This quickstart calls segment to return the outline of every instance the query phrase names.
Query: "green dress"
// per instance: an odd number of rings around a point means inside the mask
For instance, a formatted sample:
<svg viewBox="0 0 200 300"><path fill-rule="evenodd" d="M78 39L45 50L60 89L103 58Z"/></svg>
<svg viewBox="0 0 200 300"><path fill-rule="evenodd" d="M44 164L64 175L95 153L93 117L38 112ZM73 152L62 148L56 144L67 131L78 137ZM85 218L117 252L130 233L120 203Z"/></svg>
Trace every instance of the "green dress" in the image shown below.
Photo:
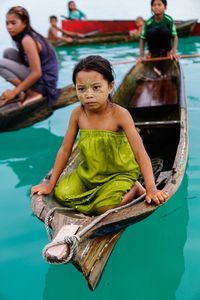
<svg viewBox="0 0 200 300"><path fill-rule="evenodd" d="M124 132L115 132L103 130L80 130L80 135L78 143L78 147L82 157L82 159L76 170L60 179L55 188L55 195L58 202L65 206L74 208L79 211L86 214L99 214L99 210L103 207L109 207L107 208L118 206L121 202L124 194L131 189L138 177L139 173L139 167L134 157L134 155Z"/></svg>

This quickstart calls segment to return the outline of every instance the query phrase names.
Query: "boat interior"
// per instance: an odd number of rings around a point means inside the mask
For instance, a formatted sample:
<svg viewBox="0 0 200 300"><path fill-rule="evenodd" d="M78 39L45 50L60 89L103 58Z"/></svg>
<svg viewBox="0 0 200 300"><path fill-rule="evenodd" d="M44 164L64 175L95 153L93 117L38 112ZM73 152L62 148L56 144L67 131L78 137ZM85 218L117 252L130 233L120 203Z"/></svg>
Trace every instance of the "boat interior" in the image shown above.
<svg viewBox="0 0 200 300"><path fill-rule="evenodd" d="M148 65L143 75L136 80L137 82L133 95L130 97L127 108L133 117L136 127L137 127L142 138L147 151L152 161L152 164L162 164L162 171L167 171L172 170L180 138L180 117L181 112L180 103L180 80L179 75L176 70L169 69L169 72L163 72L162 67L166 68L166 64L160 64L158 63L153 65L155 66ZM159 167L155 165L155 169ZM147 71L149 67L151 70Z"/></svg>

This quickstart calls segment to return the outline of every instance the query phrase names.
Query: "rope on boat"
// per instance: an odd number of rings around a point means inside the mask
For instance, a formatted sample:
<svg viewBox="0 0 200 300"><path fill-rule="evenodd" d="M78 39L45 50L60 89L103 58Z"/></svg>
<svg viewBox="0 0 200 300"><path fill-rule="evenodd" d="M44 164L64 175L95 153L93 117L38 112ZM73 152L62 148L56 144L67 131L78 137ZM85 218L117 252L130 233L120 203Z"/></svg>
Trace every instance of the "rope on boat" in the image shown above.
<svg viewBox="0 0 200 300"><path fill-rule="evenodd" d="M92 229L95 225L101 221L110 214L118 212L124 209L128 208L137 203L141 201L146 195L146 193L142 194L142 195L128 203L122 206L121 206L111 209L108 210L104 213L95 218L91 223L86 226L76 234L71 236L67 236L61 241L55 241L51 242L44 247L43 252L43 257L49 262L55 264L62 264L70 262L73 258L76 252L78 247L78 243L83 235ZM62 260L58 260L55 256L50 259L46 254L46 251L53 246L61 245L65 244L68 245L69 251L69 252L66 257L65 256ZM55 212L61 212L74 210L73 208L59 207L53 207L47 214L45 218L45 225L49 239L52 240L52 237L49 226L49 222ZM152 166L153 166L154 175L161 171L163 164L161 159L155 159L153 162ZM167 179L164 176L160 181L156 183L156 186L160 185L160 184ZM157 165L156 163L157 160Z"/></svg>
<svg viewBox="0 0 200 300"><path fill-rule="evenodd" d="M121 210L129 207L139 202L145 197L146 193L144 193L144 194L125 205L115 208L109 210L95 218L90 224L86 226L76 234L71 236L65 236L63 240L59 241L53 241L49 243L44 247L42 252L43 256L44 260L45 259L52 264L65 264L71 261L76 253L77 251L78 245L78 241L79 243L81 237L91 229L98 223L107 216L112 213L115 213ZM66 257L65 257L60 260L59 260L55 257L49 257L47 254L47 250L54 246L63 245L65 244L69 247L68 248L69 252ZM72 208L67 208L53 207L47 214L45 218L45 226L49 239L52 240L52 236L50 230L49 224L49 220L53 218L53 214L56 212L62 212L71 210L75 210Z"/></svg>
<svg viewBox="0 0 200 300"><path fill-rule="evenodd" d="M43 249L42 254L44 259L45 259L52 264L62 264L67 263L72 260L72 259L76 252L78 247L78 243L80 239L77 235L74 235L70 236L65 236L63 240L59 241L53 241L47 244ZM48 212L45 218L45 226L49 240L52 240L52 235L50 230L49 223L52 221L54 213L57 212L71 211L75 210L73 208L59 207L54 207ZM47 254L48 249L49 249L54 246L55 246L66 244L68 249L67 256L63 258L60 260L56 259L56 257L49 257Z"/></svg>
<svg viewBox="0 0 200 300"><path fill-rule="evenodd" d="M53 238L50 230L50 226L49 225L52 220L53 220L53 216L56 211L59 212L69 211L73 211L74 210L73 208L59 207L55 207L51 209L50 209L46 215L45 220L45 226L49 240L53 240L51 239Z"/></svg>
<svg viewBox="0 0 200 300"><path fill-rule="evenodd" d="M68 236L64 237L64 239L60 241L52 242L46 245L43 249L42 254L44 259L45 259L52 264L65 264L71 261L73 257L77 251L79 240L80 240L78 236L76 235L71 235L73 236ZM60 260L55 256L51 257L47 255L47 250L54 246L63 245L64 243L67 247L66 256L64 257Z"/></svg>

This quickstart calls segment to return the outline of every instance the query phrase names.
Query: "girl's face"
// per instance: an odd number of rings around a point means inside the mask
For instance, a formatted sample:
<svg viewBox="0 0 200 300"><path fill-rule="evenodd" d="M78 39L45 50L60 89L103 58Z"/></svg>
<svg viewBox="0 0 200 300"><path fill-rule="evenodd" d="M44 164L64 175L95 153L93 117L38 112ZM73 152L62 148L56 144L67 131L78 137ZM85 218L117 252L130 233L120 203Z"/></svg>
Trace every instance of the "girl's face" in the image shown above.
<svg viewBox="0 0 200 300"><path fill-rule="evenodd" d="M6 19L6 26L9 33L12 37L16 36L20 33L23 32L26 27L26 22L24 22L15 14L7 14Z"/></svg>
<svg viewBox="0 0 200 300"><path fill-rule="evenodd" d="M104 79L103 75L95 71L81 71L77 73L76 78L76 87L77 95L81 103L86 109L91 110L97 110L101 108L107 103L108 99L108 95L112 92L114 83L109 83L108 81Z"/></svg>
<svg viewBox="0 0 200 300"><path fill-rule="evenodd" d="M72 11L76 10L76 4L74 2L70 2L69 5L69 9Z"/></svg>
<svg viewBox="0 0 200 300"><path fill-rule="evenodd" d="M154 15L158 16L163 14L165 12L166 8L166 7L161 0L155 0L153 3L152 7L151 8L154 14Z"/></svg>

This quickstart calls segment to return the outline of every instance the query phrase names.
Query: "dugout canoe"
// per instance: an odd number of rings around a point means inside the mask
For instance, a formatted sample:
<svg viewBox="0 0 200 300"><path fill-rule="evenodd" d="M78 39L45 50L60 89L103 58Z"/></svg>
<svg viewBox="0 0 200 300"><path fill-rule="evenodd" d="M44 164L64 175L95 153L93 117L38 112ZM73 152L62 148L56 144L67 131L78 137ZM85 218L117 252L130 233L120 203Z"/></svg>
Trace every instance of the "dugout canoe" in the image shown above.
<svg viewBox="0 0 200 300"><path fill-rule="evenodd" d="M99 44L105 44L109 43L114 44L138 41L140 36L130 36L128 31L136 29L135 21L133 20L78 20L74 21L70 20L62 20L62 29L74 32L78 32L90 35L83 38L76 38L69 42L48 40L56 47L71 45ZM191 35L194 29L198 19L190 19L192 20L180 21L175 21L177 32L179 37L187 37ZM91 35L89 34L94 32L95 34Z"/></svg>
<svg viewBox="0 0 200 300"><path fill-rule="evenodd" d="M183 71L179 63L169 60L164 61L146 62L136 64L128 73L117 90L113 98L114 102L128 109L133 117L137 128L142 138L146 149L152 161L155 178L158 185L169 193L170 197L176 192L182 180L187 162L188 150L187 108L184 87ZM87 216L74 211L62 211L63 207L56 203L53 195L46 196L34 195L32 198L32 209L36 216L42 221L46 220L53 229L53 239L62 227L67 224L71 224L81 226L76 234L80 234L80 239L77 250L74 254L72 262L84 275L91 289L95 288L103 271L105 265L113 248L123 231L126 227L145 218L154 212L160 206L148 205L144 202L144 196L134 200L126 206L109 211L105 215L97 216ZM76 168L80 161L80 156L77 147L75 147L67 167L62 175L70 172ZM43 182L48 182L51 175L51 172L43 179Z"/></svg>
<svg viewBox="0 0 200 300"><path fill-rule="evenodd" d="M78 101L75 89L73 85L69 85L62 89L61 90L60 95L51 107L48 106L46 99L42 97L36 100L32 101L25 101L23 104L17 99L0 107L0 132L15 130L29 126L35 123L45 119L49 117L55 110L69 105Z"/></svg>

